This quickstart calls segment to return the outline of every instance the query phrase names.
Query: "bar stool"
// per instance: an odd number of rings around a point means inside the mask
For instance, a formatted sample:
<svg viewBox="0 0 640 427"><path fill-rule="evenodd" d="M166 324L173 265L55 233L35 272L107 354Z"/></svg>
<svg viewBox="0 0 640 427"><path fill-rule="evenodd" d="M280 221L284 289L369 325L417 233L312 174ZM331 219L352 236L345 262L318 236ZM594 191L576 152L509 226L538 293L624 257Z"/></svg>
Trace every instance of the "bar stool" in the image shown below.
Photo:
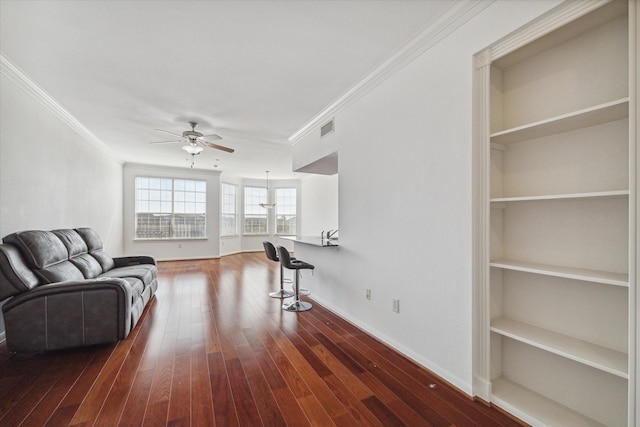
<svg viewBox="0 0 640 427"><path fill-rule="evenodd" d="M284 279L283 274L283 267L278 257L276 248L272 243L268 241L264 241L263 244L265 252L267 258L271 260L279 263L280 273L280 290L269 293L269 296L273 298L288 298L294 296L295 294L293 291L285 290L283 286L284 282L291 282L291 279Z"/></svg>
<svg viewBox="0 0 640 427"><path fill-rule="evenodd" d="M300 270L305 269L313 270L315 268L313 265L297 259L292 259L287 249L281 246L278 246L278 253L281 264L283 267L291 270L295 270L295 290L294 301L282 305L283 309L287 311L298 312L306 311L312 309L312 304L300 300L299 286L300 276Z"/></svg>

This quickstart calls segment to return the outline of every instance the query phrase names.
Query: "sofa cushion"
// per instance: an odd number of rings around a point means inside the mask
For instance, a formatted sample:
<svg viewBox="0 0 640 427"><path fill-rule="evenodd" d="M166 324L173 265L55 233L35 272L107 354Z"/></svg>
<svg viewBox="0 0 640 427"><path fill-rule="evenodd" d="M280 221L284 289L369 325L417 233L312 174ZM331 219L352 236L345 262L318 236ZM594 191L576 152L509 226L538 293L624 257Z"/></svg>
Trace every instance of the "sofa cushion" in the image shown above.
<svg viewBox="0 0 640 427"><path fill-rule="evenodd" d="M69 259L72 264L80 270L84 277L88 279L94 278L102 273L102 267L94 257L88 254L88 248L85 242L79 234L75 230L69 229L52 230L52 232L60 239L67 249L69 255Z"/></svg>
<svg viewBox="0 0 640 427"><path fill-rule="evenodd" d="M142 281L145 288L157 277L157 267L153 265L142 264L140 265L136 265L114 268L100 275L100 277L127 278L136 278Z"/></svg>
<svg viewBox="0 0 640 427"><path fill-rule="evenodd" d="M59 263L51 265L45 268L33 270L37 276L41 278L43 283L52 283L68 281L75 281L84 280L85 278L81 271L72 263L69 261L64 261Z"/></svg>
<svg viewBox="0 0 640 427"><path fill-rule="evenodd" d="M52 232L55 236L59 238L66 248L68 253L68 257L72 258L81 254L88 253L88 249L86 243L82 238L75 230L69 229L61 229L57 230L53 230Z"/></svg>
<svg viewBox="0 0 640 427"><path fill-rule="evenodd" d="M71 263L82 272L83 276L87 279L91 279L96 277L102 273L102 267L94 257L90 255L85 253L72 258L70 260Z"/></svg>
<svg viewBox="0 0 640 427"><path fill-rule="evenodd" d="M102 272L106 272L114 268L114 262L112 257L102 250L102 242L99 234L92 229L86 227L84 228L78 228L74 230L81 236L87 246L88 253L95 258L102 268Z"/></svg>
<svg viewBox="0 0 640 427"><path fill-rule="evenodd" d="M64 244L56 235L49 231L31 230L33 231L26 231L13 233L4 237L3 242L8 244L12 244L18 248L27 261L29 265L33 268L41 269L68 259L68 252Z"/></svg>
<svg viewBox="0 0 640 427"><path fill-rule="evenodd" d="M46 231L33 230L31 231L17 232L4 237L3 242L15 245L25 258L42 283L51 283L63 281L78 280L84 279L82 272L70 262L67 248L57 235L52 232Z"/></svg>

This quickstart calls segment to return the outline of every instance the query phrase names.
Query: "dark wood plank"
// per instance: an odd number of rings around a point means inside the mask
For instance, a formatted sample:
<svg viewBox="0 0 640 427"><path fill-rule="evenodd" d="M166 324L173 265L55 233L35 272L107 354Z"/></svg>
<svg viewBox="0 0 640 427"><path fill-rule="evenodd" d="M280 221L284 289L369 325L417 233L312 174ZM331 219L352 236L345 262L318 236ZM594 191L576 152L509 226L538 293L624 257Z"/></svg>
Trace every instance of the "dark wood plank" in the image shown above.
<svg viewBox="0 0 640 427"><path fill-rule="evenodd" d="M229 377L229 380L240 425L250 425L260 419L259 412L254 399L248 382L239 359L224 360Z"/></svg>
<svg viewBox="0 0 640 427"><path fill-rule="evenodd" d="M153 378L154 370L152 369L145 370L147 371L138 372L134 381L131 387L128 399L122 413L119 425L122 426L139 426L143 424L144 417Z"/></svg>
<svg viewBox="0 0 640 427"><path fill-rule="evenodd" d="M205 349L204 343L201 345L194 346L192 353L191 367L192 389L191 387L192 397L191 402L192 406L191 413L192 421L192 425L196 426L209 424L214 419L213 412L212 392L209 380L209 373L207 357Z"/></svg>
<svg viewBox="0 0 640 427"><path fill-rule="evenodd" d="M268 426L279 426L286 424L271 389L259 366L254 354L248 345L238 346L239 359L256 404L263 425Z"/></svg>
<svg viewBox="0 0 640 427"><path fill-rule="evenodd" d="M180 420L190 420L185 424L190 426L191 406L191 353L177 355L174 361L174 365L170 398L167 419L169 423Z"/></svg>
<svg viewBox="0 0 640 427"><path fill-rule="evenodd" d="M88 352L79 351L73 355L73 363L67 363L65 364L57 382L40 402L23 421L23 425L29 425L38 426L45 425L59 406L71 388L86 368L93 357L93 355Z"/></svg>
<svg viewBox="0 0 640 427"><path fill-rule="evenodd" d="M208 355L209 377L211 386L214 409L214 424L224 426L238 426L239 424L234 402L222 353L213 353Z"/></svg>

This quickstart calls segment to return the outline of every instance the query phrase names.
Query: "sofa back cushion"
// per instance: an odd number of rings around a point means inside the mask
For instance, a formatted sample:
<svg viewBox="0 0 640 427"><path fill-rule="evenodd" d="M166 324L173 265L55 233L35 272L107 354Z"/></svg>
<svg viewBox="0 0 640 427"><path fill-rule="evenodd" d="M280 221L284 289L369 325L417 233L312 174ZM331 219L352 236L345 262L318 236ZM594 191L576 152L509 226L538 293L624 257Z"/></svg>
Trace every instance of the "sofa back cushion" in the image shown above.
<svg viewBox="0 0 640 427"><path fill-rule="evenodd" d="M95 258L102 268L103 273L115 268L115 264L112 257L102 250L102 242L99 234L90 228L78 228L74 230L82 237L88 249L89 254L94 258Z"/></svg>
<svg viewBox="0 0 640 427"><path fill-rule="evenodd" d="M8 244L12 244L18 248L25 258L30 266L35 269L40 269L68 259L68 251L62 242L50 231L31 230L13 233L4 237L3 242Z"/></svg>
<svg viewBox="0 0 640 427"><path fill-rule="evenodd" d="M33 270L36 275L40 278L42 283L52 283L61 281L76 280L80 280L84 279L82 272L69 261L68 251L65 245L54 233L49 231L31 230L11 234L3 238L3 243L15 245L24 257L27 263Z"/></svg>
<svg viewBox="0 0 640 427"><path fill-rule="evenodd" d="M61 229L52 231L62 242L65 246L67 250L70 262L83 273L84 278L91 279L96 277L102 273L102 267L95 258L88 254L88 248L85 242L76 230L68 229Z"/></svg>

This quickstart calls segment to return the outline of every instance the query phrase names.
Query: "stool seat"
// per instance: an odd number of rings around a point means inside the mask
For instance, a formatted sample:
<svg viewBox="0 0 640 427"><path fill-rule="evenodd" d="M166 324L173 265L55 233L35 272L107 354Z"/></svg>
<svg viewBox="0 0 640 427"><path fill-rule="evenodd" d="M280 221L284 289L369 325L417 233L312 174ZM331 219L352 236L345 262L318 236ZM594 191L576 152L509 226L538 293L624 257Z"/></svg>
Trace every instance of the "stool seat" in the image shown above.
<svg viewBox="0 0 640 427"><path fill-rule="evenodd" d="M303 261L295 259L296 258L291 258L291 260L290 264L284 265L285 268L294 270L307 269L312 269L316 268L313 265Z"/></svg>
<svg viewBox="0 0 640 427"><path fill-rule="evenodd" d="M305 269L312 270L316 267L311 264L298 259L293 259L290 255L287 249L279 245L277 249L281 265L285 268L295 271L295 287L294 300L295 301L283 304L283 309L287 311L296 312L300 312L309 310L312 308L312 304L299 300L300 292L299 282L300 278L300 271Z"/></svg>

